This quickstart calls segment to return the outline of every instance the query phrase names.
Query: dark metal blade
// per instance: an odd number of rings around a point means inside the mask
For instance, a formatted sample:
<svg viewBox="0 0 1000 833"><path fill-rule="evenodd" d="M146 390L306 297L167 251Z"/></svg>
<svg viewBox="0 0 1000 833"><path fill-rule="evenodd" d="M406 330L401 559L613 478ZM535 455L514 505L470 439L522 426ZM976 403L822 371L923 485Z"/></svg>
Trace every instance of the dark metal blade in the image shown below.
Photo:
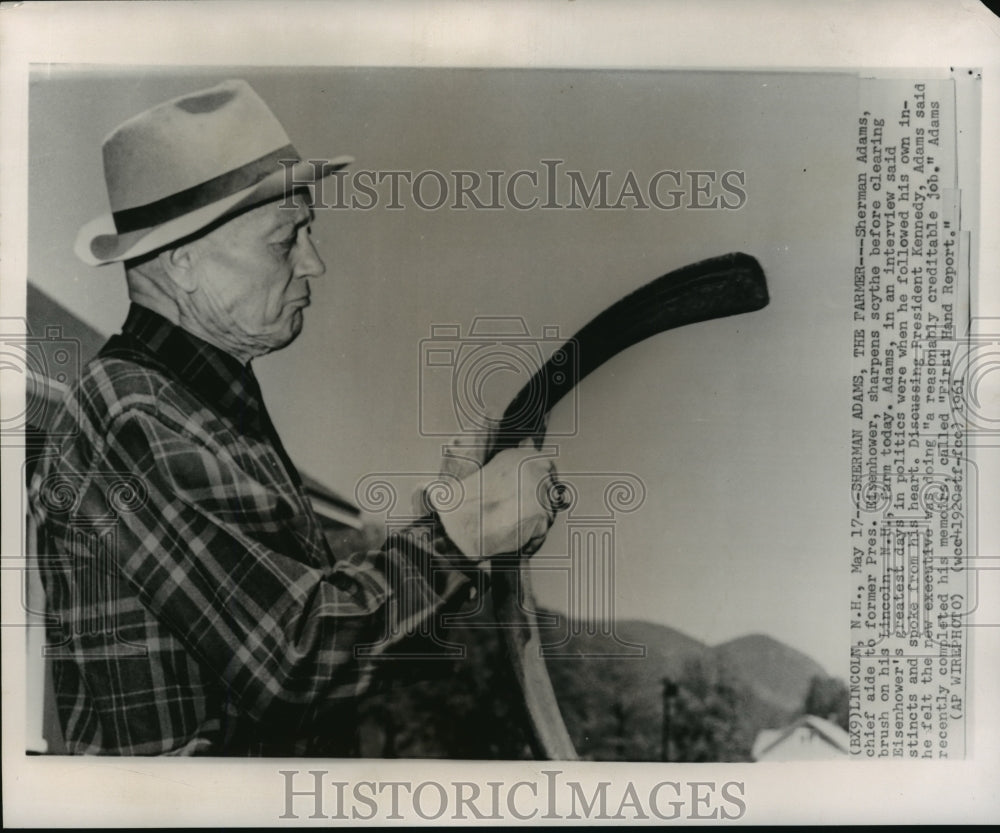
<svg viewBox="0 0 1000 833"><path fill-rule="evenodd" d="M516 446L524 437L539 435L550 410L577 384L594 370L625 349L663 331L693 323L758 310L767 305L769 298L764 274L756 259L744 253L732 253L696 263L663 275L621 299L589 322L555 352L509 404L500 423L496 450Z"/></svg>

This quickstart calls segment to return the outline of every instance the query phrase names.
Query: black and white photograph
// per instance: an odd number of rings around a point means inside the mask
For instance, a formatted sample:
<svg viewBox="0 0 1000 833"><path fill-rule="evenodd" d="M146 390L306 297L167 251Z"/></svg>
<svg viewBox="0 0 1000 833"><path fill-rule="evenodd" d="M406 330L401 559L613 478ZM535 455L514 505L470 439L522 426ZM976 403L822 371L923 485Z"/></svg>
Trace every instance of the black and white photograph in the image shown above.
<svg viewBox="0 0 1000 833"><path fill-rule="evenodd" d="M977 4L955 3L995 30L964 53L942 37L941 55L848 58L831 51L772 61L761 48L726 54L727 36L669 57L651 32L705 33L722 15L680 3L622 5L622 21L603 2L524 6L524 28L497 3L431 3L363 12L356 3L251 4L244 17L226 4L142 4L119 14L98 2L55 22L35 3L0 11L5 44L20 24L35 37L4 61L3 368L4 755L26 785L66 778L65 798L17 802L18 824L68 823L74 802L112 796L75 822L127 825L592 822L985 820L997 808L991 708L1000 608L995 536L1000 312L988 269L996 269L996 178L987 157L996 131L996 18ZM116 45L106 54L72 36L70 21ZM755 3L771 16L787 4Z"/></svg>

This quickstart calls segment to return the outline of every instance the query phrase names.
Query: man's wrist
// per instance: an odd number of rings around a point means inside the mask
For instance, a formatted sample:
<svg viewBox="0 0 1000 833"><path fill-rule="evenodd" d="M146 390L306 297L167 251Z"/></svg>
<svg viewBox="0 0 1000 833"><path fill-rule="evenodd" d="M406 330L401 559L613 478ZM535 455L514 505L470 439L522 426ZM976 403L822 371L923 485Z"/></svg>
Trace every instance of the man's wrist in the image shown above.
<svg viewBox="0 0 1000 833"><path fill-rule="evenodd" d="M480 487L478 472L460 481L461 497L457 504L441 506L436 499L437 491L429 489L425 491L425 504L431 511L444 536L451 546L451 552L460 554L473 563L483 562L482 549L480 501L479 497Z"/></svg>

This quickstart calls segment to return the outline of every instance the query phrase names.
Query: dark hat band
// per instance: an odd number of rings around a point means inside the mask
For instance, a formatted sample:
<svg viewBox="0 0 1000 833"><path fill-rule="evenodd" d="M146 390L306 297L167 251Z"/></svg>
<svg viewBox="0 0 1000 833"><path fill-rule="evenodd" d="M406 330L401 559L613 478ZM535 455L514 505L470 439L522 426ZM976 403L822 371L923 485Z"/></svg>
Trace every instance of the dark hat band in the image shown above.
<svg viewBox="0 0 1000 833"><path fill-rule="evenodd" d="M255 185L278 170L279 161L298 162L301 158L290 143L251 162L187 189L147 204L114 212L113 217L118 235L163 224Z"/></svg>

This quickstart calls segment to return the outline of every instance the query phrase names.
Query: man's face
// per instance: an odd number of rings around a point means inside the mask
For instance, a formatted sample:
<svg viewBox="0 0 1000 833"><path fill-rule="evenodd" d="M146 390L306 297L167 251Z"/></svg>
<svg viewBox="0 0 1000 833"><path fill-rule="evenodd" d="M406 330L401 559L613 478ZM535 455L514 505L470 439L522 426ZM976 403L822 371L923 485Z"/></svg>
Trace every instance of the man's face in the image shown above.
<svg viewBox="0 0 1000 833"><path fill-rule="evenodd" d="M304 196L295 194L293 209L284 198L258 206L215 229L192 244L197 281L191 300L203 318L203 324L258 355L284 347L297 337L303 325L303 309L311 303L308 278L321 276L326 269L310 238L311 211Z"/></svg>

